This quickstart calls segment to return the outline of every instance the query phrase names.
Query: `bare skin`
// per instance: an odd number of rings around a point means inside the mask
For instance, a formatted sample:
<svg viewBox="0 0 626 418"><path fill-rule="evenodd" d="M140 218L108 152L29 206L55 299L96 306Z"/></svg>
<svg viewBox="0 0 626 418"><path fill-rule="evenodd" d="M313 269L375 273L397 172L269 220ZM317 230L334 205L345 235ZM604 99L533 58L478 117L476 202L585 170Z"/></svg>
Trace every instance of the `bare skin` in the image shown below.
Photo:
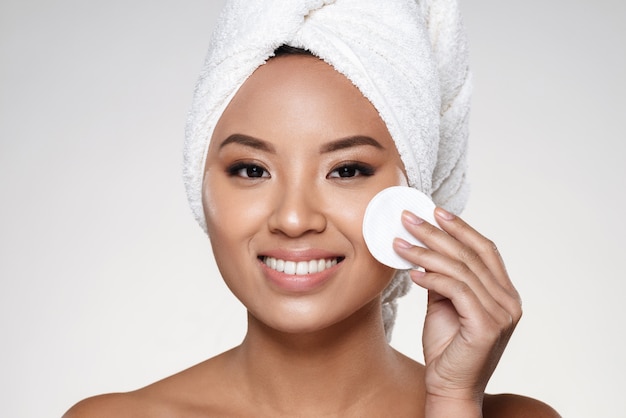
<svg viewBox="0 0 626 418"><path fill-rule="evenodd" d="M346 78L315 57L291 56L272 59L249 78L225 111L214 132L207 157L204 185L205 216L216 260L225 282L248 310L248 331L241 345L182 372L134 392L93 397L74 406L64 417L384 417L558 417L557 413L539 401L514 395L485 396L484 389L521 315L519 298L492 243L459 219L438 208L435 214L445 233L407 213L403 217L406 228L432 249L426 250L396 242L396 251L408 260L427 269L427 274L412 273L413 282L429 291L429 307L423 335L426 365L422 365L393 350L385 340L379 296L395 272L375 261L368 252L359 229L367 201L385 187L406 184L403 165L385 125L374 108ZM314 261L314 271L298 271L298 281L278 268L276 259L295 262Z"/></svg>

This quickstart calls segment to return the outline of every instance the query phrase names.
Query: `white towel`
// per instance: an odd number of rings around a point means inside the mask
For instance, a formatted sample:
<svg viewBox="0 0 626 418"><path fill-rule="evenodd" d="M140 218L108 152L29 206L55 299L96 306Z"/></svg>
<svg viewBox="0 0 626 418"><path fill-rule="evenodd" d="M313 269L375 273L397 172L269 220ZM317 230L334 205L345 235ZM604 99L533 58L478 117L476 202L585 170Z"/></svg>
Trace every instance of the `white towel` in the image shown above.
<svg viewBox="0 0 626 418"><path fill-rule="evenodd" d="M288 45L309 50L349 78L372 103L386 124L399 152L407 173L409 184L431 195L436 204L458 214L465 205L468 189L465 177L469 106L471 90L466 41L457 0L230 0L226 4L211 39L208 54L197 85L187 125L184 152L184 180L191 209L202 228L206 230L201 197L203 173L208 143L218 119L236 92L255 69L267 61L279 46ZM389 339L396 311L395 298L406 293L409 288L407 274L399 273L385 292L383 310L387 334Z"/></svg>

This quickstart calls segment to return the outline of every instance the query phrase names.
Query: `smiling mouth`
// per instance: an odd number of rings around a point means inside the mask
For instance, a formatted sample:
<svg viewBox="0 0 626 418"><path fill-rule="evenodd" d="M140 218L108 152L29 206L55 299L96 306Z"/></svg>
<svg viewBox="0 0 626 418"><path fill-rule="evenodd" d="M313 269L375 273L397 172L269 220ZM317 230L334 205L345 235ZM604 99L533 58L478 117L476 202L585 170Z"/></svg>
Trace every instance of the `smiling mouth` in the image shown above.
<svg viewBox="0 0 626 418"><path fill-rule="evenodd" d="M334 266L343 261L344 257L340 257L325 259L317 259L306 261L289 261L267 256L262 256L258 258L268 267L273 270L290 275L305 275L319 273Z"/></svg>

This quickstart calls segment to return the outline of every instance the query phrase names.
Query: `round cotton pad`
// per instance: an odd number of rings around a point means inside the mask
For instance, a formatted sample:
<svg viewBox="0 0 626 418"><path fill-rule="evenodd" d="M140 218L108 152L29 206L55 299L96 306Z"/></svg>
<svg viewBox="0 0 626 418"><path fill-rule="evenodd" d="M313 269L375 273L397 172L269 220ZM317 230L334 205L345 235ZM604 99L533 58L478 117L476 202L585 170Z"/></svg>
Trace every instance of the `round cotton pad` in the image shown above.
<svg viewBox="0 0 626 418"><path fill-rule="evenodd" d="M370 252L379 262L393 268L403 270L417 267L399 256L393 248L393 239L399 237L414 245L426 247L423 243L411 235L403 226L401 220L401 215L404 210L410 211L434 226L439 227L434 217L435 205L427 195L417 189L401 186L397 186L383 189L371 200L365 212L362 231L365 241Z"/></svg>

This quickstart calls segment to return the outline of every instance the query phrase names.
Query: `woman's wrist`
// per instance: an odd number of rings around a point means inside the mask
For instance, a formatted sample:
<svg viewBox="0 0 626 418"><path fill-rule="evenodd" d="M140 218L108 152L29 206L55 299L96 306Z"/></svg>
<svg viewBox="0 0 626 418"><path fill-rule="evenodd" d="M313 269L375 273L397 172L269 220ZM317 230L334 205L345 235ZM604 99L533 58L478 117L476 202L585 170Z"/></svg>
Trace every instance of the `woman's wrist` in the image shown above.
<svg viewBox="0 0 626 418"><path fill-rule="evenodd" d="M482 397L480 400L466 399L456 399L433 395L427 395L425 403L425 418L482 418Z"/></svg>

